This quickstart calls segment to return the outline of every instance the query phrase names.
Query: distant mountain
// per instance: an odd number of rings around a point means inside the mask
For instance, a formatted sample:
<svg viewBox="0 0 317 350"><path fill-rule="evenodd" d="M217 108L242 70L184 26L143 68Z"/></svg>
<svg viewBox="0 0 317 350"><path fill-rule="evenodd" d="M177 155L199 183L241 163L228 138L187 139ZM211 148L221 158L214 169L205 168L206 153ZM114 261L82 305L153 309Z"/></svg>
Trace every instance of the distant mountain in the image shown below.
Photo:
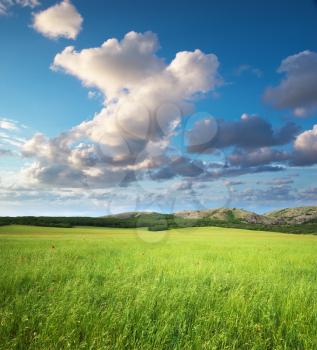
<svg viewBox="0 0 317 350"><path fill-rule="evenodd" d="M246 210L234 208L219 208L217 209L198 210L192 211L183 211L175 213L175 216L180 217L187 219L206 219L229 222L238 221L243 223L254 224L258 224L271 225L277 223L277 218L273 217L269 217L262 215L257 214Z"/></svg>
<svg viewBox="0 0 317 350"><path fill-rule="evenodd" d="M317 234L317 207L302 207L298 208L289 208L271 212L263 215L241 209L233 208L223 208L202 210L184 211L173 214L166 214L154 212L129 212L113 215L101 217L12 217L0 217L0 226L9 225L23 225L57 227L69 228L77 226L87 226L121 228L129 228L144 227L151 231L161 231L176 228L203 227L211 226L237 228L264 231L270 231L300 234Z"/></svg>
<svg viewBox="0 0 317 350"><path fill-rule="evenodd" d="M209 220L213 222L250 224L254 224L270 226L279 225L298 225L306 223L317 223L317 205L308 207L288 208L271 212L261 215L254 212L236 208L223 208L200 210L179 211L173 214L165 214L154 212L146 212L142 211L138 212L129 212L107 216L104 218L112 218L126 220L124 219L145 220L160 220L168 217L170 219L175 218L175 220L180 219L188 219L192 221L197 220Z"/></svg>
<svg viewBox="0 0 317 350"><path fill-rule="evenodd" d="M103 217L107 218L111 218L128 219L138 217L144 214L146 215L148 214L152 214L153 212L132 211L130 212L123 212L123 213L107 215L103 216Z"/></svg>
<svg viewBox="0 0 317 350"><path fill-rule="evenodd" d="M267 213L267 214L264 215L268 218L274 219L284 224L291 225L296 225L311 222L317 222L317 206L311 206L309 207L288 208Z"/></svg>
<svg viewBox="0 0 317 350"><path fill-rule="evenodd" d="M131 219L150 218L159 218L164 216L167 214L163 214L155 212L137 211L130 211L132 212L127 212L116 214L109 215L103 216L103 218L107 218L124 219Z"/></svg>

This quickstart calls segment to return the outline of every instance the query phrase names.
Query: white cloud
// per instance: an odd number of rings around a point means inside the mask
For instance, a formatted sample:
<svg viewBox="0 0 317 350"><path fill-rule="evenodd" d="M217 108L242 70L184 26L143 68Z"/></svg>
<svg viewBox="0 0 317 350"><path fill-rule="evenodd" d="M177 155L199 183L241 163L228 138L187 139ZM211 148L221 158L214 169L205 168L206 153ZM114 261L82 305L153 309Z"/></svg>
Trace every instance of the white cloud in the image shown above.
<svg viewBox="0 0 317 350"><path fill-rule="evenodd" d="M17 153L20 147L25 143L26 139L24 134L28 131L26 126L16 121L10 119L4 118L0 118L0 147L8 148L12 153Z"/></svg>
<svg viewBox="0 0 317 350"><path fill-rule="evenodd" d="M308 165L317 164L317 123L311 130L307 130L302 133L298 135L294 143L294 165Z"/></svg>
<svg viewBox="0 0 317 350"><path fill-rule="evenodd" d="M105 95L109 101L113 98L117 98L140 89L145 85L146 90L155 89L155 93L168 93L162 89L175 85L176 93L172 90L168 92L190 96L195 93L208 91L214 88L220 81L217 71L219 64L217 57L212 54L207 55L198 50L191 52L180 52L170 64L166 65L163 60L156 55L159 45L157 37L153 32L142 33L128 32L121 41L110 39L103 43L100 47L83 50L77 53L72 45L56 56L54 60L53 69L62 69L67 73L75 76L81 80L84 85L98 87Z"/></svg>
<svg viewBox="0 0 317 350"><path fill-rule="evenodd" d="M267 147L264 147L253 150L246 151L236 150L228 156L228 160L230 164L234 166L249 167L265 165L277 162L277 163L284 162L289 159L290 155L286 152Z"/></svg>
<svg viewBox="0 0 317 350"><path fill-rule="evenodd" d="M197 95L213 90L223 82L218 73L219 62L214 54L205 54L199 50L178 53L169 65L156 55L159 44L156 35L150 32L143 33L129 32L120 42L116 39L109 39L100 47L75 51L74 47L69 47L55 57L52 69L59 69L80 79L85 86L97 88L104 94L104 107L93 119L82 123L71 130L55 139L49 140L42 135L37 135L24 146L24 155L38 159L40 163L32 173L40 180L50 180L59 179L58 170L67 177L74 170L79 171L96 184L105 186L105 182L122 181L132 181L131 172L139 169L159 166L164 158L164 153L169 147L170 139L174 134L181 117L194 109L193 103ZM55 176L48 176L50 168ZM149 158L155 154L155 160Z"/></svg>
<svg viewBox="0 0 317 350"><path fill-rule="evenodd" d="M51 38L55 38L64 37L70 39L75 39L80 31L82 24L83 20L82 16L78 13L77 9L73 6L69 0L65 0L60 3L53 6L47 9L34 14L33 21L33 27L39 32L45 36Z"/></svg>
<svg viewBox="0 0 317 350"><path fill-rule="evenodd" d="M285 74L285 76L278 86L268 88L266 91L264 96L265 100L273 104L276 108L283 109L291 109L296 117L303 117L312 114L317 111L317 53L307 50L291 56L290 56L283 60L278 70L279 73Z"/></svg>
<svg viewBox="0 0 317 350"><path fill-rule="evenodd" d="M109 99L116 96L124 89L130 89L141 84L147 78L153 76L156 72L160 73L164 67L164 62L154 54L158 48L158 39L154 33L148 32L143 34L130 32L120 42L116 39L109 39L98 48L85 49L79 52L75 51L74 47L70 46L64 49L64 51L56 55L53 66L54 69L62 69L67 73L75 76L83 82L87 86L94 86L100 89Z"/></svg>
<svg viewBox="0 0 317 350"><path fill-rule="evenodd" d="M0 118L0 130L18 130L18 127L15 121L10 120L5 118Z"/></svg>
<svg viewBox="0 0 317 350"><path fill-rule="evenodd" d="M11 7L17 5L17 6L34 8L35 7L39 5L41 3L37 0L0 0L0 15L7 15Z"/></svg>
<svg viewBox="0 0 317 350"><path fill-rule="evenodd" d="M106 106L91 121L83 123L76 128L76 133L86 134L95 142L119 149L126 148L126 142L131 149L131 141L138 148L139 144L170 134L183 114L191 110L192 106L188 102L194 99L196 94L203 93L213 89L222 82L217 72L219 64L216 56L212 54L206 55L199 50L178 53L173 61L168 65L160 58L155 55L159 45L156 35L150 32L141 33L129 32L120 43L117 39L109 39L101 47L83 50L77 53L73 47L69 47L55 57L53 68L60 69L79 78L85 85L97 87L104 93Z"/></svg>

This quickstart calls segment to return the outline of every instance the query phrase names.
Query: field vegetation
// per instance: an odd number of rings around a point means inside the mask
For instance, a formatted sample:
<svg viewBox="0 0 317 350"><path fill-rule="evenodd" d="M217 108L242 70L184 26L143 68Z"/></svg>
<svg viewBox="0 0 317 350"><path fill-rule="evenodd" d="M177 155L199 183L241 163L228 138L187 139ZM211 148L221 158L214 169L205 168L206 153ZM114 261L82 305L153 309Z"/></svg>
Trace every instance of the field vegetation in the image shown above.
<svg viewBox="0 0 317 350"><path fill-rule="evenodd" d="M22 226L1 226L0 234L0 349L33 349L160 349L301 349L317 349L317 237L312 235L297 235L214 227L190 228L153 232L143 228L134 229L81 227L65 228Z"/></svg>

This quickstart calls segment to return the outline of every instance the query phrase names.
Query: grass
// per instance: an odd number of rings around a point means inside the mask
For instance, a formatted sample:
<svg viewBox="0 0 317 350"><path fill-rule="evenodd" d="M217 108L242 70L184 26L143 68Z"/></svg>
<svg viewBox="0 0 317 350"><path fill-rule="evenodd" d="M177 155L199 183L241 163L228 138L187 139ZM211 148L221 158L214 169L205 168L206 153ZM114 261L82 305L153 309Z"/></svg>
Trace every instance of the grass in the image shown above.
<svg viewBox="0 0 317 350"><path fill-rule="evenodd" d="M8 226L0 229L0 349L46 349L245 349L317 349L317 237L208 227L156 232L128 229L80 228L73 229Z"/></svg>

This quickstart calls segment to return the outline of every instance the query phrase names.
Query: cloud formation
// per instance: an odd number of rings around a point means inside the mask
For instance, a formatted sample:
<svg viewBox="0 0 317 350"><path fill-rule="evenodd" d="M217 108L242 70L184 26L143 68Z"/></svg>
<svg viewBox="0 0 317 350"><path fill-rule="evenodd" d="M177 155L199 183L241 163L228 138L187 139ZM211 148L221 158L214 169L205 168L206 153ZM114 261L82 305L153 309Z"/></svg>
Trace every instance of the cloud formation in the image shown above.
<svg viewBox="0 0 317 350"><path fill-rule="evenodd" d="M7 15L11 7L15 6L28 7L33 8L39 5L41 3L37 0L0 0L0 16L3 15Z"/></svg>
<svg viewBox="0 0 317 350"><path fill-rule="evenodd" d="M53 39L63 37L69 39L75 39L81 30L83 19L82 17L72 3L68 0L63 0L62 2L55 5L45 10L35 13L33 17L33 25L34 29L45 36Z"/></svg>
<svg viewBox="0 0 317 350"><path fill-rule="evenodd" d="M159 44L157 36L151 32L140 33L130 32L120 41L114 38L106 41L99 47L78 51L71 45L55 56L52 69L64 72L73 76L80 80L84 86L98 90L103 97L104 106L91 120L85 121L57 137L49 139L44 134L37 134L25 143L22 149L22 156L36 160L32 165L24 170L24 175L35 183L61 187L84 188L106 188L127 185L137 181L186 181L178 188L190 190L192 179L199 183L248 174L283 171L288 164L310 164L314 164L313 156L308 154L314 139L314 129L301 133L297 124L289 122L276 129L265 119L255 115L243 114L240 119L233 121L212 118L199 119L186 135L188 153L179 153L175 148L172 141L174 136L178 134L181 118L193 112L196 98L213 91L223 83L219 71L219 60L214 54L206 54L199 50L179 52L171 62L165 62L158 54ZM286 151L277 148L294 142L292 151ZM215 152L218 148L224 159L215 161ZM203 157L212 153L212 157L208 160Z"/></svg>
<svg viewBox="0 0 317 350"><path fill-rule="evenodd" d="M274 163L278 163L283 162L289 159L289 154L286 152L274 149L268 147L259 148L254 150L248 151L236 150L231 154L227 158L230 164L230 165L244 167L244 168L249 167L259 166Z"/></svg>
<svg viewBox="0 0 317 350"><path fill-rule="evenodd" d="M13 120L5 118L0 118L0 147L7 150L7 149L10 151L11 155L18 152L20 148L25 142L25 138L21 136L21 132L26 130L27 129L24 125L17 122Z"/></svg>
<svg viewBox="0 0 317 350"><path fill-rule="evenodd" d="M230 165L235 166L249 167L275 163L284 163L293 166L309 166L317 164L317 125L314 125L311 130L307 130L297 135L292 144L292 149L289 151L282 151L272 147L262 147L249 150L241 149L237 149L227 157Z"/></svg>
<svg viewBox="0 0 317 350"><path fill-rule="evenodd" d="M157 36L150 32L142 33L130 32L120 41L111 38L97 48L85 49L79 52L75 51L74 47L68 47L55 57L52 67L77 77L86 86L97 88L104 94L104 107L93 119L82 123L66 133L50 140L43 135L36 135L23 147L23 155L36 158L38 162L31 170L31 175L41 181L50 181L71 175L77 178L81 174L95 186L110 186L115 181L133 181L132 172L159 168L163 162L170 162L176 173L181 174L186 172L182 164L183 160L171 160L167 154L171 139L181 118L193 110L196 97L213 90L223 82L218 72L219 63L215 54L204 54L201 50L179 52L173 60L168 64L156 54L159 47ZM71 182L65 179L65 184ZM193 173L188 169L187 174ZM156 174L162 176L163 172ZM49 174L51 169L53 176Z"/></svg>
<svg viewBox="0 0 317 350"><path fill-rule="evenodd" d="M153 32L142 33L130 32L120 41L111 38L97 48L87 49L78 52L72 47L68 47L54 58L53 69L60 69L80 79L85 86L96 87L104 93L105 106L93 119L78 126L74 132L103 145L107 153L115 153L117 158L128 157L127 153L139 154L148 142L159 142L170 137L182 116L191 112L194 107L192 103L195 99L196 95L213 90L222 83L218 71L219 63L217 57L213 54L205 54L199 50L179 52L169 65L156 55L159 45L157 37Z"/></svg>
<svg viewBox="0 0 317 350"><path fill-rule="evenodd" d="M239 166L243 168L264 165L268 165L274 163L283 163L290 166L309 166L317 164L317 125L314 125L311 130L307 130L297 135L292 144L292 149L289 151L280 150L273 147L263 147L252 149L251 150L238 148L233 151L227 158L228 161L231 166Z"/></svg>
<svg viewBox="0 0 317 350"><path fill-rule="evenodd" d="M286 202L293 201L301 199L295 189L290 186L285 185L283 186L271 186L267 188L247 188L239 191L235 191L231 194L236 202L240 203L245 201L248 202L253 202L258 204L262 202L266 203L279 201L280 202Z"/></svg>
<svg viewBox="0 0 317 350"><path fill-rule="evenodd" d="M258 116L252 116L244 113L238 121L217 120L217 129L215 133L215 124L207 119L198 121L194 126L187 134L187 142L189 152L201 152L208 149L221 149L233 146L236 147L246 149L275 146L287 144L294 140L299 131L299 127L295 124L291 122L287 123L278 130L274 130L271 124L264 119ZM201 139L201 135L205 134L209 130L209 134L217 134L212 139L204 143L200 142L197 146L197 141Z"/></svg>
<svg viewBox="0 0 317 350"><path fill-rule="evenodd" d="M317 164L317 124L315 124L311 130L307 130L302 133L298 135L294 143L294 151L292 163L299 166L306 166L310 165Z"/></svg>
<svg viewBox="0 0 317 350"><path fill-rule="evenodd" d="M16 122L13 121L5 118L0 118L0 130L18 130L18 126L17 126Z"/></svg>
<svg viewBox="0 0 317 350"><path fill-rule="evenodd" d="M317 53L307 50L294 55L290 56L283 60L277 72L284 74L284 78L281 80L280 84L275 87L270 87L265 91L264 99L278 109L291 109L296 117L303 117L311 114L317 111Z"/></svg>
<svg viewBox="0 0 317 350"><path fill-rule="evenodd" d="M163 59L156 55L159 45L157 36L153 32L138 33L129 31L120 42L114 38L106 40L100 47L88 49L77 52L72 45L68 47L54 58L53 69L62 69L67 73L75 76L82 81L84 85L99 88L105 95L108 101L136 92L141 94L152 93L165 100L169 100L167 93L164 89L168 88L175 84L175 91L169 91L175 98L190 97L195 93L211 91L221 80L217 72L219 65L217 57L213 54L205 54L198 49L193 52L186 51L177 53L176 57L169 65L165 64Z"/></svg>

